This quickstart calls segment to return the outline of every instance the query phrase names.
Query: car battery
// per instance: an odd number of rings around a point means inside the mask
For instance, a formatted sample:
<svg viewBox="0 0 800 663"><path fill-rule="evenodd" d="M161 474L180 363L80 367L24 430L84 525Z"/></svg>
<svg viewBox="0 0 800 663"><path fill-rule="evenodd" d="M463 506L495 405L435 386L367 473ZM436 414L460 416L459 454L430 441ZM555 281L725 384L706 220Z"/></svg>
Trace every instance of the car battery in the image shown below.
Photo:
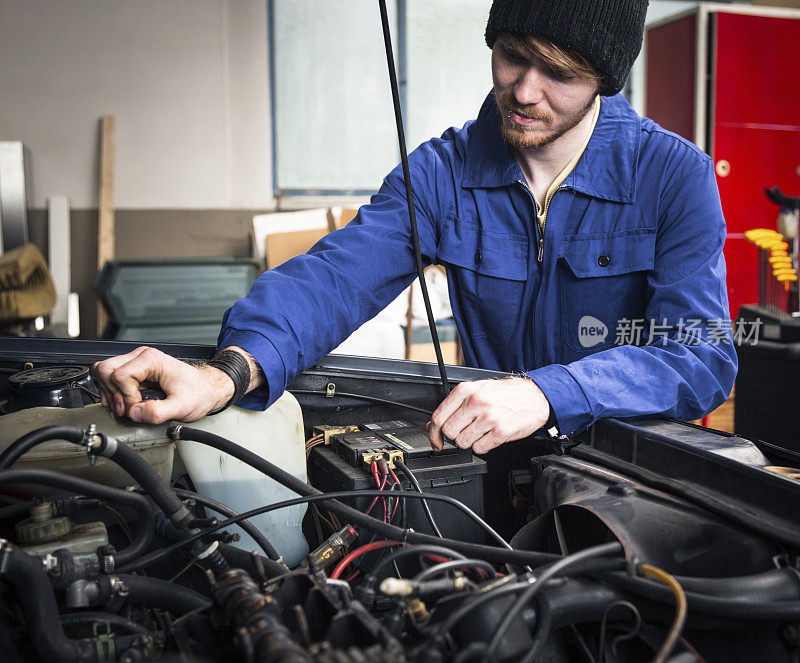
<svg viewBox="0 0 800 663"><path fill-rule="evenodd" d="M313 448L308 460L308 472L312 485L324 491L375 489L376 483L370 468L370 459L389 453L402 455L402 460L411 471L423 491L446 496L460 501L482 518L484 511L484 476L487 471L486 463L468 451L447 443L443 452L434 452L431 448L425 430L403 421L359 425L360 431L331 436L330 446L321 445ZM473 543L486 543L485 532L477 523L455 507L442 502L428 500L428 505L443 536ZM426 534L435 534L426 518L420 499L401 500L393 523ZM373 498L365 497L347 501L362 512L367 509ZM414 488L400 470L394 470L404 492L415 492ZM379 500L370 515L383 519L383 506ZM388 491L392 483L391 478L386 487L387 497L395 498L401 491ZM371 539L371 533L363 531L360 538L365 542Z"/></svg>
<svg viewBox="0 0 800 663"><path fill-rule="evenodd" d="M331 444L333 451L354 467L364 464L369 464L368 456L379 456L379 451L388 451L390 457L403 456L399 458L411 469L426 469L432 466L438 467L468 463L474 456L470 450L463 450L446 440L441 451L433 451L426 431L404 420L386 422L363 424L359 426L361 432L333 436Z"/></svg>

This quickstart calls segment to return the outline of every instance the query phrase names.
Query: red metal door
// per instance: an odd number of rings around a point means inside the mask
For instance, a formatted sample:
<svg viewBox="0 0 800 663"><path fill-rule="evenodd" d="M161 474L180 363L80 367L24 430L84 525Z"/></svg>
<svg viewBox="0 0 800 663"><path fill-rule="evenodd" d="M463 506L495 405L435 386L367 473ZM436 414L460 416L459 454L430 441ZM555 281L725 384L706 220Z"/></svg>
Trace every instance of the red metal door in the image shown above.
<svg viewBox="0 0 800 663"><path fill-rule="evenodd" d="M743 239L744 230L757 227L774 228L778 210L763 194L764 187L778 185L786 194L797 195L800 188L797 169L800 164L800 86L799 79L800 19L765 17L719 12L714 15L716 39L714 66L714 121L712 127L712 156L715 162L720 193L728 229L725 251L728 268L728 286L731 312L734 316L740 305L757 301L757 251Z"/></svg>
<svg viewBox="0 0 800 663"><path fill-rule="evenodd" d="M692 15L650 28L647 32L646 45L646 67L645 114L663 127L689 140L694 141L695 76L697 15Z"/></svg>

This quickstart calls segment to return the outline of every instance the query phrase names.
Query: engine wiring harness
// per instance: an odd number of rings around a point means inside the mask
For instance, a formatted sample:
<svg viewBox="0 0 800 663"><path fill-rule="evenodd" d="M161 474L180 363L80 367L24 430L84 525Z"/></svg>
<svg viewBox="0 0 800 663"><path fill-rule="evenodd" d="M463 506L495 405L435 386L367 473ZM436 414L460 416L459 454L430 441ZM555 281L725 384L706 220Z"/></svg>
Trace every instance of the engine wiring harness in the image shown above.
<svg viewBox="0 0 800 663"><path fill-rule="evenodd" d="M131 662L136 661L407 661L432 662L573 660L576 654L586 661L704 661L686 632L718 632L722 624L767 623L790 637L800 617L800 577L787 564L757 577L701 579L676 577L658 567L625 555L622 543L613 539L562 555L515 549L468 507L447 496L422 491L402 459L381 455L364 459L375 489L323 493L228 439L183 425L169 427L169 437L208 445L250 465L299 495L240 514L189 489L171 486L125 444L93 429L59 426L42 428L22 437L0 454L0 486L30 484L66 492L52 499L52 512L65 517L98 508L128 542L119 548L103 544L92 554L75 554L64 548L42 555L30 554L8 539L0 539L0 652L5 661ZM234 523L248 527L248 518L297 504L311 504L321 542L296 568L288 569L264 535L251 526L247 529L262 550L249 553L230 546L233 536L224 531ZM58 438L84 447L89 456L103 455L127 471L139 485L125 490L47 470L13 468L15 461L41 443ZM398 517L410 499L422 502L434 531L439 531L427 503L440 501L481 525L492 545L475 544L412 531ZM13 501L0 508L0 523L17 521L35 501ZM347 504L358 497L372 499L363 512ZM307 450L326 441L322 432L308 441ZM199 513L200 506L215 512L219 518ZM397 468L412 489L404 489ZM359 545L365 532L373 538ZM322 526L330 533L322 541Z"/></svg>

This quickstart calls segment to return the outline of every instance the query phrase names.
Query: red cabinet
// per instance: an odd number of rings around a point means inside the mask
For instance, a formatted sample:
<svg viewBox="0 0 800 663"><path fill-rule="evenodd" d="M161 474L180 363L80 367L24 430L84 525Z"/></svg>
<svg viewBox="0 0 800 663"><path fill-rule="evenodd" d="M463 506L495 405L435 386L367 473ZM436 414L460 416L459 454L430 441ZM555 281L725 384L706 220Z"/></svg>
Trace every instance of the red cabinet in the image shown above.
<svg viewBox="0 0 800 663"><path fill-rule="evenodd" d="M649 26L646 33L646 66L645 113L658 123L696 143L713 157L728 231L725 249L731 316L735 316L740 305L757 301L756 249L745 241L743 231L756 227L774 228L778 210L764 195L763 187L777 185L787 194L797 195L800 190L800 81L800 10L770 8L701 6L685 13Z"/></svg>

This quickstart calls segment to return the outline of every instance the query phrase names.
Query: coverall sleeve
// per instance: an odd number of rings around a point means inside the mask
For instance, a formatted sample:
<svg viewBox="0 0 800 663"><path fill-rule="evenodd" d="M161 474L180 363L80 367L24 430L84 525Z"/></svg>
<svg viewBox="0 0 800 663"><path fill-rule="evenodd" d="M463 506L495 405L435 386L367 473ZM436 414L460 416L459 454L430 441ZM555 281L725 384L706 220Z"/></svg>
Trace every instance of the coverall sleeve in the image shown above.
<svg viewBox="0 0 800 663"><path fill-rule="evenodd" d="M546 395L552 406L562 434L569 435L580 431L603 417L626 418L656 414L687 420L702 417L725 401L731 392L738 365L730 326L723 251L726 230L711 160L705 157L701 163L674 178L661 193L654 267L647 275L645 321L642 345L620 345L603 350L565 365L553 364L527 373ZM650 320L658 326L667 333L650 336Z"/></svg>
<svg viewBox="0 0 800 663"><path fill-rule="evenodd" d="M262 409L272 404L298 374L336 347L356 329L383 309L411 283L416 274L402 169L398 166L385 179L380 189L347 226L324 237L306 253L262 274L253 285L248 295L234 304L224 315L217 347L238 346L250 353L264 372L267 387L253 390L238 402L239 407ZM435 253L436 242L435 155L424 144L409 156L417 222L423 260L430 262Z"/></svg>

